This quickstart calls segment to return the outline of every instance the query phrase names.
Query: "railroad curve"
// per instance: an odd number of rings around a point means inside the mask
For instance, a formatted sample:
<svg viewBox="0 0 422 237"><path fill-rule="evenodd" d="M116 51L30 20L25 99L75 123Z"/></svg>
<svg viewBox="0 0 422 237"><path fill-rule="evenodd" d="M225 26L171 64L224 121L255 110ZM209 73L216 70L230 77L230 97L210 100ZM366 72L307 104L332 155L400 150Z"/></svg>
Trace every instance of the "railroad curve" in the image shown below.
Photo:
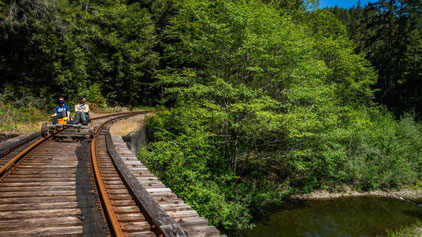
<svg viewBox="0 0 422 237"><path fill-rule="evenodd" d="M0 236L56 236L60 235L73 236L91 235L96 236L110 235L117 236L220 236L219 231L202 218L173 194L175 199L170 199L172 218L167 214L162 203L165 199L152 196L132 172L133 168L128 168L115 149L108 131L113 122L130 116L147 113L147 111L109 115L93 119L99 126L92 141L70 142L53 140L53 135L37 140L33 143L23 144L13 152L0 158L1 165L0 172ZM155 186L167 188L155 178L158 182ZM186 222L182 220L181 216L187 216ZM180 216L176 223L175 216Z"/></svg>

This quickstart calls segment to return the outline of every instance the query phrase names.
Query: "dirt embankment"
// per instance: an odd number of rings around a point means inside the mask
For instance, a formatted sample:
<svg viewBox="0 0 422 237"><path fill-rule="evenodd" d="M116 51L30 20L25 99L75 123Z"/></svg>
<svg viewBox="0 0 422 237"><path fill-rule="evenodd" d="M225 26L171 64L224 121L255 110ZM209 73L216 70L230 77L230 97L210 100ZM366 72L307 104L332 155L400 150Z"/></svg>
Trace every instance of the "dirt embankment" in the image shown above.
<svg viewBox="0 0 422 237"><path fill-rule="evenodd" d="M150 114L141 114L143 115L139 115L131 117L127 119L120 120L113 124L110 129L110 133L113 135L120 136L125 136L131 133L136 132L140 130L144 124L145 117L149 115Z"/></svg>

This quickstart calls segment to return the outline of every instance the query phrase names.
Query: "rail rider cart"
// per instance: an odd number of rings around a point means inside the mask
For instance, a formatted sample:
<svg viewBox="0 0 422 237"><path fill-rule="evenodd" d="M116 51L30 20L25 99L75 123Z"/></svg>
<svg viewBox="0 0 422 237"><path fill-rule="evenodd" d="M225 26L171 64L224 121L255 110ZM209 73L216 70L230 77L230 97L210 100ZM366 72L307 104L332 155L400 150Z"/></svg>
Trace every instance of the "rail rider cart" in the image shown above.
<svg viewBox="0 0 422 237"><path fill-rule="evenodd" d="M50 134L56 134L54 136L54 138L61 138L59 139L68 138L73 138L71 140L88 138L93 139L95 132L95 128L89 122L88 124L74 123L73 120L69 121L67 117L64 113L63 116L57 119L57 124L52 122L49 124L45 123L41 125L41 133L42 137L46 137ZM58 134L55 133L63 129L66 129Z"/></svg>

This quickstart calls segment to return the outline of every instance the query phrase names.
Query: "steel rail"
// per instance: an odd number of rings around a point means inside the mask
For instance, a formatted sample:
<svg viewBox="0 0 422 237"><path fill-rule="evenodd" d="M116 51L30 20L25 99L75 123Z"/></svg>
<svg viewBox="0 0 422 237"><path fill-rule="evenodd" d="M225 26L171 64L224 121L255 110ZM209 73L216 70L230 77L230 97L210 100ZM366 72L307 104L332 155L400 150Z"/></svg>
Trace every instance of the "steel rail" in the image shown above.
<svg viewBox="0 0 422 237"><path fill-rule="evenodd" d="M38 147L43 143L53 136L65 130L67 128L65 128L50 134L44 138L42 138L36 141L24 150L21 152L0 168L0 178L5 174L8 169L9 169L32 151ZM102 119L115 116L121 116L141 113L138 111L134 111L136 112L127 112L116 114L111 114L91 119L91 120L95 120Z"/></svg>
<svg viewBox="0 0 422 237"><path fill-rule="evenodd" d="M119 223L113 209L102 179L96 153L97 138L100 133L105 125L113 121L127 117L145 113L148 111L136 111L132 112L126 112L115 114L111 114L91 119L92 120L106 119L104 118L115 117L101 123L97 129L93 138L91 141L91 154L93 170L96 183L99 190L100 197L103 201L107 216L105 218L111 223L112 231L115 236L123 236L123 233ZM21 152L0 168L0 179L4 176L11 167L26 157L32 152L41 147L41 145L52 137L66 130L68 128L64 128L57 131L47 136L36 141L24 150Z"/></svg>
<svg viewBox="0 0 422 237"><path fill-rule="evenodd" d="M43 143L49 139L51 137L63 131L64 129L60 130L55 132L56 133L50 134L47 137L39 139L17 155L4 165L0 168L0 177L2 177L6 171L10 168L20 160L28 154L33 150L38 147Z"/></svg>
<svg viewBox="0 0 422 237"><path fill-rule="evenodd" d="M119 237L124 235L121 227L112 207L112 205L107 193L103 180L101 176L98 158L97 158L96 154L97 142L97 138L100 133L105 125L115 120L122 119L122 118L144 113L147 111L131 112L116 118L111 119L103 123L98 127L94 137L91 142L91 151L92 165L97 186L100 192L100 196L103 202L106 212L108 221L111 223L112 230L114 235Z"/></svg>
<svg viewBox="0 0 422 237"><path fill-rule="evenodd" d="M96 147L97 139L98 135L102 129L102 128L107 122L111 121L107 121L106 123L102 123L97 129L97 130L91 142L91 152L92 164L96 182L98 189L99 189L101 198L103 201L108 219L112 226L112 230L115 236L123 236L123 232L121 227L118 222L117 218L112 208L111 202L106 192L106 191L100 172L99 164L98 163L98 159L96 155Z"/></svg>
<svg viewBox="0 0 422 237"><path fill-rule="evenodd" d="M138 179L126 165L121 156L126 152L119 153L120 145L116 148L112 141L109 131L111 124L115 121L139 114L145 114L152 111L136 111L121 113L111 114L91 119L95 120L104 119L95 123L95 133L92 138L90 146L91 158L91 171L89 176L95 179L95 183L91 183L92 187L96 192L100 200L103 217L107 224L109 233L113 236L124 236L130 233L150 234L154 233L158 236L184 236L188 234L215 235L218 231L215 227L211 227L206 220L202 219L179 199L166 191L165 198L170 195L169 200L162 206L156 202L165 200L162 198L158 200L159 196L152 196L153 191L149 191ZM50 160L56 157L49 158L43 156L51 153L50 148L55 146L50 138L66 129L61 129L29 145L22 146L20 150L25 149L0 169L0 183L9 178L16 179L20 182L24 182L25 187L30 187L14 195L27 198L40 197L41 192L34 195L30 194L33 190L40 191L47 190L44 187L40 188L43 181L39 181L38 188L32 188L32 184L28 186L25 182L33 182L31 177L36 177L39 168L41 177L52 178L53 182L67 182L70 176L63 181L60 170L60 180L56 178L58 171L50 172L50 163L37 161L38 166L27 165L32 162L32 157L40 157ZM77 224L67 229L68 233L84 233L85 229L81 229L83 225L77 220ZM73 185L65 183L66 187L57 189L60 195L68 196L70 192L67 186ZM62 168L73 167L72 165L62 166L63 164L55 159L55 167ZM162 189L163 184L150 182L147 186L153 186L158 189ZM56 196L56 187L46 194L41 195ZM80 212L76 205L69 212L69 215L76 215L72 212ZM4 190L8 192L16 192L19 188L12 187ZM179 211L180 220L176 221L173 216ZM32 231L32 227L39 228L33 222L31 227L25 231ZM188 225L181 217L189 218ZM9 227L7 231L14 232L13 227ZM28 175L21 181L22 174ZM65 175L73 175L72 170ZM78 145L73 144L69 151ZM63 212L57 205L57 211ZM9 210L17 211L18 207ZM58 229L57 223L52 226ZM9 194L1 198L9 198ZM59 222L69 222L68 219ZM19 174L13 175L16 170ZM6 228L0 228L1 232ZM45 163L49 166L44 168ZM124 203L119 201L125 199ZM51 201L56 202L56 198ZM120 203L115 203L116 199ZM45 141L46 146L42 145ZM59 160L63 160L62 156ZM166 210L172 214L168 214Z"/></svg>

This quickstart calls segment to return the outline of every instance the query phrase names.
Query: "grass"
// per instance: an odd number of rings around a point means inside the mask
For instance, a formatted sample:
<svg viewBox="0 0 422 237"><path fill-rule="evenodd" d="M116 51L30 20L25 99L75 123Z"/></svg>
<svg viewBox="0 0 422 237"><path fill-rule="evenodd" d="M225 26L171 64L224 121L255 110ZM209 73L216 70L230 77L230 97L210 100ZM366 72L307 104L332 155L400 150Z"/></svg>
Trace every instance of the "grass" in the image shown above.
<svg viewBox="0 0 422 237"><path fill-rule="evenodd" d="M34 132L39 131L41 124L49 120L49 115L47 112L32 108L31 109L23 108L8 108L6 111L3 106L0 110L1 111L0 116L0 132L7 132L26 133L30 133Z"/></svg>
<svg viewBox="0 0 422 237"><path fill-rule="evenodd" d="M417 237L422 236L422 222L420 221L418 221L418 222L410 226L401 228L400 230L391 232L388 232L388 235L394 237L399 237L406 236L413 237L413 236Z"/></svg>

